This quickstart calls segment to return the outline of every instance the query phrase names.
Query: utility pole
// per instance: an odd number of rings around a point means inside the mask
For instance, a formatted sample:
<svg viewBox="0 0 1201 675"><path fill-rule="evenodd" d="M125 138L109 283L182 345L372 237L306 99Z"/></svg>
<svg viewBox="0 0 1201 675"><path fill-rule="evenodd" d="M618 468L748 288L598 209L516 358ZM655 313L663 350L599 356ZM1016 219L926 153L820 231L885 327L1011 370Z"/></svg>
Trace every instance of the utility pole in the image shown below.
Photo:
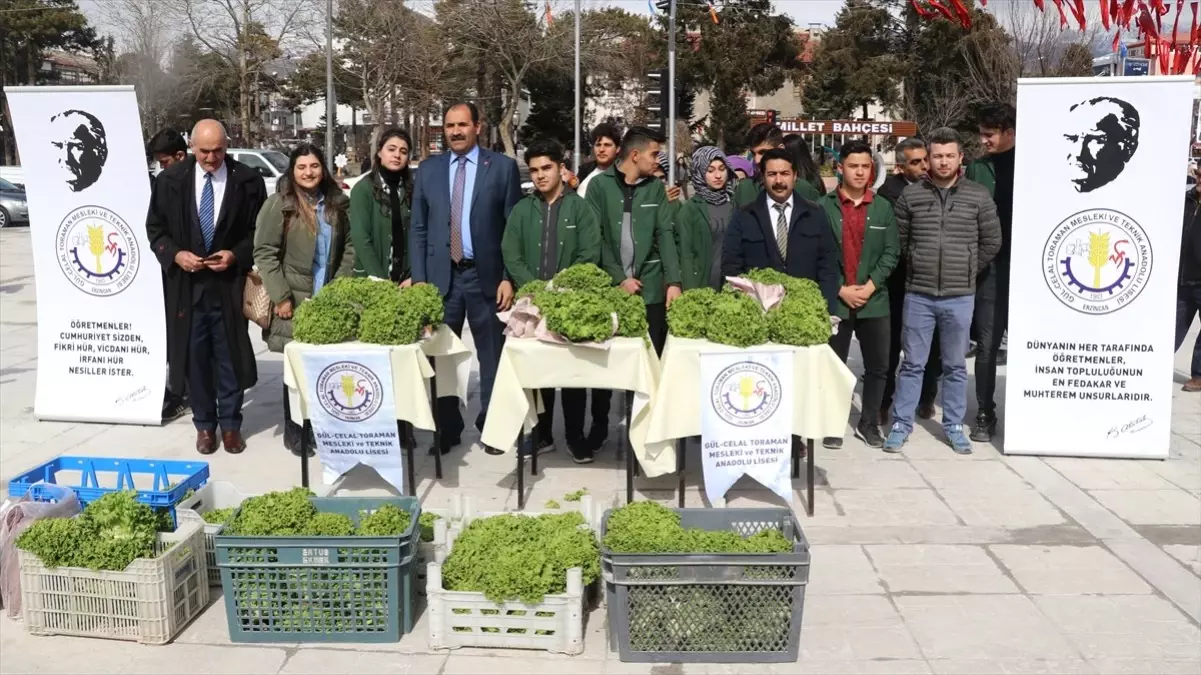
<svg viewBox="0 0 1201 675"><path fill-rule="evenodd" d="M574 157L572 167L573 172L578 175L581 164L581 118L582 114L581 54L581 0L575 0L574 5L574 146Z"/></svg>
<svg viewBox="0 0 1201 675"><path fill-rule="evenodd" d="M668 183L673 186L676 181L676 87L675 65L676 57L676 15L677 5L676 0L669 0L670 9L669 14L668 57L668 77L669 81L668 92L668 152L669 156L668 171Z"/></svg>
<svg viewBox="0 0 1201 675"><path fill-rule="evenodd" d="M327 123L325 145L326 162L332 166L334 159L334 138L336 131L336 104L333 74L332 32L333 26L333 0L327 0L326 37L326 119Z"/></svg>

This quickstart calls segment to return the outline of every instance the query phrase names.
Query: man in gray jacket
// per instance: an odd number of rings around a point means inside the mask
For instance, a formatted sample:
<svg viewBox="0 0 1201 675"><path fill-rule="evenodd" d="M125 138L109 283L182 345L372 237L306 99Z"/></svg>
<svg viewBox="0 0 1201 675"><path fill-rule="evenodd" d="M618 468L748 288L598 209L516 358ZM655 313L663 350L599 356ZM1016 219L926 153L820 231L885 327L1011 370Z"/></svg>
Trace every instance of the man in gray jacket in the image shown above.
<svg viewBox="0 0 1201 675"><path fill-rule="evenodd" d="M907 263L906 291L902 337L904 360L901 364L893 413L894 424L883 449L887 452L899 452L912 430L925 368L936 326L939 334L943 377L942 389L943 425L949 444L957 454L970 454L972 445L963 427L967 403L966 349L972 320L977 273L990 263L1002 247L1001 229L995 205L986 187L959 176L963 158L961 139L955 130L940 127L928 136L930 168L926 179L906 187L894 206L903 258Z"/></svg>

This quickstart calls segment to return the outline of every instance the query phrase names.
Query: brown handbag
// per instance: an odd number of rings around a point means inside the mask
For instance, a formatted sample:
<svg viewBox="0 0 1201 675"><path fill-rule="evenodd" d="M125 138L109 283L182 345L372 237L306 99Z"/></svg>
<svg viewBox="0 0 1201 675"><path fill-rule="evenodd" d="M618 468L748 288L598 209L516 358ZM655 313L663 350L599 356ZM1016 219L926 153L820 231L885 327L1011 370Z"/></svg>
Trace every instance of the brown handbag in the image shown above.
<svg viewBox="0 0 1201 675"><path fill-rule="evenodd" d="M243 298L243 311L244 317L264 330L269 330L274 312L274 307L257 267L255 267L248 273L244 287ZM280 256L282 261L286 247L286 242L290 217L285 214L283 226L283 234L280 247Z"/></svg>
<svg viewBox="0 0 1201 675"><path fill-rule="evenodd" d="M273 306L260 274L257 269L251 269L246 278L243 296L243 311L245 318L259 326L265 330L269 329L273 312Z"/></svg>

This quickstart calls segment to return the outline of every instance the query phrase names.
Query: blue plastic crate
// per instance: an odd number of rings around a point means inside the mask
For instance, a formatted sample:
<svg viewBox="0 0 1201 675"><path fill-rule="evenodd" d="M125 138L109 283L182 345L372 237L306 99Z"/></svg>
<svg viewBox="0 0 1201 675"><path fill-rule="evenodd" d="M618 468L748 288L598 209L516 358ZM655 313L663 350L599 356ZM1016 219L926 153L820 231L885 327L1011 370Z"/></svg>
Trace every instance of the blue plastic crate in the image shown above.
<svg viewBox="0 0 1201 675"><path fill-rule="evenodd" d="M207 462L70 456L60 456L10 480L8 488L9 498L16 499L29 493L32 499L39 501L52 501L55 495L35 483L43 482L72 488L84 506L109 493L130 490L137 490L138 501L156 509L167 509L175 521L175 505L182 501L190 490L194 491L206 484L209 478L209 466ZM81 474L77 485L59 481L59 472L77 472ZM140 489L138 483L144 483L152 476L152 489Z"/></svg>

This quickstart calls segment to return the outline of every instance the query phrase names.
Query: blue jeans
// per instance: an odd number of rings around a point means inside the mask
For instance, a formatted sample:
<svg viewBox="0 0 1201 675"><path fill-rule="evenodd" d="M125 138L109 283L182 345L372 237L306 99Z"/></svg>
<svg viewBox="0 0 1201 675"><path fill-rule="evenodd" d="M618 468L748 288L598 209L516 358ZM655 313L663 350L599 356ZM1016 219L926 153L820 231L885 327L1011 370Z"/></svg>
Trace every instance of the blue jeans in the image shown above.
<svg viewBox="0 0 1201 675"><path fill-rule="evenodd" d="M1182 345L1195 315L1201 311L1201 285L1183 285L1178 287L1175 339L1175 350L1178 351ZM1194 343L1190 369L1190 377L1201 377L1201 334Z"/></svg>
<svg viewBox="0 0 1201 675"><path fill-rule="evenodd" d="M917 293L907 293L904 305L904 325L902 338L904 357L900 370L893 413L894 426L899 425L908 433L913 429L915 409L921 392L923 377L935 329L938 329L942 362L942 383L943 427L962 424L966 415L967 401L967 382L966 355L974 307L974 296L938 297Z"/></svg>

